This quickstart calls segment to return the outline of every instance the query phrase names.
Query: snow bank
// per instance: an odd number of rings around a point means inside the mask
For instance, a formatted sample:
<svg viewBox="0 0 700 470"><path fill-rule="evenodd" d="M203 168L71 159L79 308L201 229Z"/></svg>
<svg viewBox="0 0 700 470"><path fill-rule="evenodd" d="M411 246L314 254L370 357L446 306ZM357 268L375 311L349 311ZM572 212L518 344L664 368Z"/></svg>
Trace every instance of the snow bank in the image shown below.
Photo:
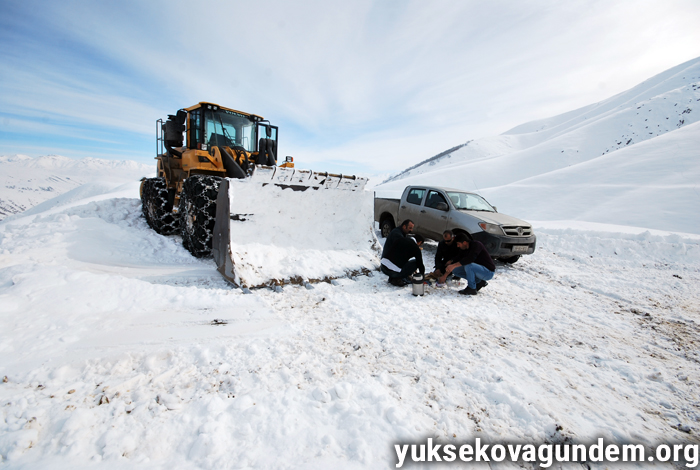
<svg viewBox="0 0 700 470"><path fill-rule="evenodd" d="M230 226L230 244L234 266L242 285L257 286L265 284L272 280L288 280L294 277L300 277L306 280L340 277L350 273L377 269L379 265L378 254L378 243L372 228L373 212L373 196L372 192L329 189L298 191L273 185L262 186L255 182L231 180L229 188L230 211L232 219Z"/></svg>

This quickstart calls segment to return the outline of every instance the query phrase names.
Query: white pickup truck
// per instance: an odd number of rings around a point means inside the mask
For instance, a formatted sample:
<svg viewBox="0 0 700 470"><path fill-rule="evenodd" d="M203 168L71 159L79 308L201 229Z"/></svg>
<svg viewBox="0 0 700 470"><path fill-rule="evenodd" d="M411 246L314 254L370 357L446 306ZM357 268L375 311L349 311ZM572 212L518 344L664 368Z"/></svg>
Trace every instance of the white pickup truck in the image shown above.
<svg viewBox="0 0 700 470"><path fill-rule="evenodd" d="M406 219L412 220L415 225L414 232L434 240L442 240L442 233L449 228L456 234L460 232L467 233L474 239L484 244L492 258L512 263L518 260L521 255L534 253L536 246L536 238L530 224L522 220L500 213L483 198L477 194L461 190L447 188L426 186L407 186L400 199L375 198L375 221L379 223L382 236L387 237L390 231Z"/></svg>

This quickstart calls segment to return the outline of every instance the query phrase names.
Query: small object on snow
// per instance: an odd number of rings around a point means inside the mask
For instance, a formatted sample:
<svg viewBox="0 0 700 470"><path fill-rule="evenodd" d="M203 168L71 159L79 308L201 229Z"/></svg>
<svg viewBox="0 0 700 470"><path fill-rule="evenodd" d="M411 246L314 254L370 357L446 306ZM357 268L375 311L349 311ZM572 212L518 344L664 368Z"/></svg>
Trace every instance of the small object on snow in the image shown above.
<svg viewBox="0 0 700 470"><path fill-rule="evenodd" d="M313 290L314 288L315 287L308 282L307 281L304 285L304 287L308 290Z"/></svg>
<svg viewBox="0 0 700 470"><path fill-rule="evenodd" d="M411 279L412 287L412 294L415 296L423 296L425 293L425 287L423 275L419 273L414 273Z"/></svg>
<svg viewBox="0 0 700 470"><path fill-rule="evenodd" d="M689 426L678 423L678 424L670 426L673 428L685 433L690 434L692 433L692 429Z"/></svg>
<svg viewBox="0 0 700 470"><path fill-rule="evenodd" d="M77 391L74 389L69 390L67 393L69 394L73 394Z"/></svg>
<svg viewBox="0 0 700 470"><path fill-rule="evenodd" d="M674 274L673 277L675 277L679 279L682 279L682 277L676 274Z"/></svg>
<svg viewBox="0 0 700 470"><path fill-rule="evenodd" d="M320 389L321 388L317 388L313 391L313 395L314 399L323 403L327 403L331 401L331 397L328 391Z"/></svg>
<svg viewBox="0 0 700 470"><path fill-rule="evenodd" d="M446 283L443 283L437 282L435 287L439 288L443 288L446 287Z"/></svg>
<svg viewBox="0 0 700 470"><path fill-rule="evenodd" d="M161 394L156 397L156 402L161 405L165 406L169 410L179 410L182 406L179 399L172 395L165 394Z"/></svg>
<svg viewBox="0 0 700 470"><path fill-rule="evenodd" d="M4 376L3 379L3 383L7 383L9 380L7 376Z"/></svg>
<svg viewBox="0 0 700 470"><path fill-rule="evenodd" d="M219 319L215 319L209 324L214 325L224 325L228 324L228 322L227 320Z"/></svg>
<svg viewBox="0 0 700 470"><path fill-rule="evenodd" d="M110 402L109 398L105 395L101 395L100 399L99 400L98 405L109 404Z"/></svg>
<svg viewBox="0 0 700 470"><path fill-rule="evenodd" d="M629 311L634 314L647 317L651 315L647 312L642 311L635 308L631 308Z"/></svg>

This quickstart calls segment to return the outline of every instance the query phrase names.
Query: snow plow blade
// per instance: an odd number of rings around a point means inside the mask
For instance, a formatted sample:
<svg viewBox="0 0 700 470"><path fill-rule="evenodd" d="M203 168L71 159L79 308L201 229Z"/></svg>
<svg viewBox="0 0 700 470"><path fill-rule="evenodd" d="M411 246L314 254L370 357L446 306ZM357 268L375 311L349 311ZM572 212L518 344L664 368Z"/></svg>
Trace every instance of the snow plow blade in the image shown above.
<svg viewBox="0 0 700 470"><path fill-rule="evenodd" d="M378 269L380 248L373 229L373 194L363 190L367 179L279 167L257 167L250 177L243 179L223 179L219 189L212 250L219 272L228 280L241 288L272 287L287 284L306 284L365 273Z"/></svg>

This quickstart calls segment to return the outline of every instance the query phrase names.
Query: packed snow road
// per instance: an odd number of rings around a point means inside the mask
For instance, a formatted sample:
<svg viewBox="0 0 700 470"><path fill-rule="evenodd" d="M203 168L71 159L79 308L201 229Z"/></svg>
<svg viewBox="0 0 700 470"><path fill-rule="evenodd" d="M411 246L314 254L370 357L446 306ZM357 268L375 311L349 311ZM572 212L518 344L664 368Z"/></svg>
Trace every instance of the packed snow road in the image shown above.
<svg viewBox="0 0 700 470"><path fill-rule="evenodd" d="M475 297L458 295L457 284L444 289L428 288L425 297L412 297L410 288L393 288L381 274L316 285L313 290L289 286L280 294L264 288L246 296L222 281L210 260L195 260L180 246L178 237L162 237L149 230L140 214L140 204L129 187L105 197L0 224L0 376L7 377L0 385L0 452L3 464L13 468L385 468L395 466L394 442L420 442L428 436L459 444L477 437L493 442L507 440L539 442L585 441L594 437L644 443L689 442L700 432L699 362L700 280L700 241L692 236L615 233L596 229L539 228L537 252L513 265L499 265L496 277ZM434 244L423 252L430 268Z"/></svg>

